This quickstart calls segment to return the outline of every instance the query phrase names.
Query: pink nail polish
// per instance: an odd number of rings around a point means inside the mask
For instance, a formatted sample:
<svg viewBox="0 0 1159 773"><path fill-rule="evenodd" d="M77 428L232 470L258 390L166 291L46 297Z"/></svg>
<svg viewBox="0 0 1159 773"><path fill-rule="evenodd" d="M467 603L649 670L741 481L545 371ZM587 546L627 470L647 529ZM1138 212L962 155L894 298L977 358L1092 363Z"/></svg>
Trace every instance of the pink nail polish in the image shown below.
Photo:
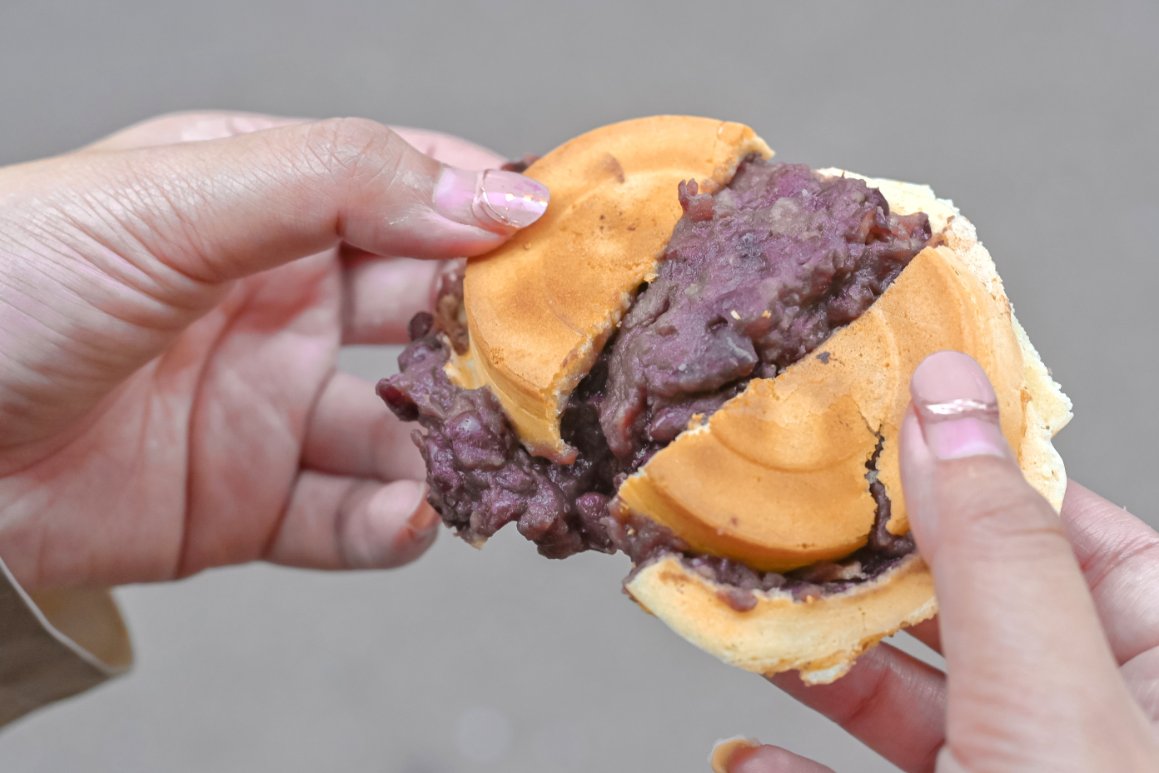
<svg viewBox="0 0 1159 773"><path fill-rule="evenodd" d="M492 169L478 173L447 167L437 182L434 194L434 206L443 215L457 222L497 231L510 231L528 226L540 218L546 210L550 194L544 185L517 173Z"/></svg>
<svg viewBox="0 0 1159 773"><path fill-rule="evenodd" d="M543 185L527 177L516 173L497 170L487 170L482 175L478 194L475 200L477 209L495 222L515 228L525 227L533 223L543 215L548 205L549 193Z"/></svg>
<svg viewBox="0 0 1159 773"><path fill-rule="evenodd" d="M934 354L924 360L914 372L911 382L911 395L925 442L934 456L942 461L977 456L1011 457L1010 450L1000 428L997 400L989 381L979 365L970 357L962 353L946 351Z"/></svg>

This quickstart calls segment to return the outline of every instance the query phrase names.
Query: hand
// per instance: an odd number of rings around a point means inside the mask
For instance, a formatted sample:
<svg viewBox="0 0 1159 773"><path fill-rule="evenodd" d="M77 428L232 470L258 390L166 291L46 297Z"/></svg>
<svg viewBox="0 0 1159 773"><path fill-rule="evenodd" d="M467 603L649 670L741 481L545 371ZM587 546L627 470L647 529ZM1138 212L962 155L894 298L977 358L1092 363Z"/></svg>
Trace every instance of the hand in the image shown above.
<svg viewBox="0 0 1159 773"><path fill-rule="evenodd" d="M433 541L437 517L424 502L423 467L405 429L380 405L371 384L334 370L342 344L400 342L409 316L430 303L439 264L391 256L437 259L486 253L543 212L547 192L527 178L503 171L477 173L442 165L399 138L469 170L494 166L501 159L462 140L427 132L388 129L369 121L346 119L308 123L243 114L175 115L140 124L72 154L0 170L0 554L26 588L76 586L170 579L218 565L261 559L315 568L384 567L412 560Z"/></svg>
<svg viewBox="0 0 1159 773"><path fill-rule="evenodd" d="M1159 771L1159 534L1141 521L1072 481L1058 519L1048 504L1024 482L992 415L970 414L951 421L938 421L921 406L969 398L994 405L994 395L982 371L965 355L943 352L924 361L912 378L912 408L902 429L901 456L905 492L917 546L933 572L941 617L910 630L915 637L945 656L946 674L886 644L867 653L846 677L829 686L806 687L793 675L774 676L773 683L826 716L905 771ZM831 769L776 747L764 746L736 752L727 763L730 773L815 772Z"/></svg>

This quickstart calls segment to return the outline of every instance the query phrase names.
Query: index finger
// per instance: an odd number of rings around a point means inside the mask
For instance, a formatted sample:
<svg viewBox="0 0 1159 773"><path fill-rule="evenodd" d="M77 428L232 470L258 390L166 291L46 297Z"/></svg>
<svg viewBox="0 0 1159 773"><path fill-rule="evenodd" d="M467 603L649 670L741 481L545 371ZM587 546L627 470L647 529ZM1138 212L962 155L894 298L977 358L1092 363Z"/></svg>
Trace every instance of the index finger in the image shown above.
<svg viewBox="0 0 1159 773"><path fill-rule="evenodd" d="M239 111L195 111L164 114L129 126L81 148L82 152L107 152L188 142L224 139L267 129L304 123L314 119L271 115ZM419 151L443 163L471 170L481 170L499 166L506 161L501 155L460 137L442 132L404 126L390 126L396 133Z"/></svg>
<svg viewBox="0 0 1159 773"><path fill-rule="evenodd" d="M437 131L401 126L391 125L392 129L410 144L421 152L432 157L441 162L466 169L479 170L498 167L508 161L503 156L489 149L457 136Z"/></svg>
<svg viewBox="0 0 1159 773"><path fill-rule="evenodd" d="M1137 517L1079 484L1069 481L1061 512L1062 523L1085 576L1114 655L1118 663L1125 663L1145 651L1159 647L1159 533Z"/></svg>
<svg viewBox="0 0 1159 773"><path fill-rule="evenodd" d="M144 120L117 131L81 148L79 152L112 152L180 143L223 139L277 127L306 123L306 119L237 111L190 111L169 113Z"/></svg>
<svg viewBox="0 0 1159 773"><path fill-rule="evenodd" d="M1061 510L1061 523L1082 570L1115 658L1121 665L1147 650L1159 648L1159 532L1131 513L1073 480L1069 480ZM937 618L932 618L905 631L939 653L941 649Z"/></svg>

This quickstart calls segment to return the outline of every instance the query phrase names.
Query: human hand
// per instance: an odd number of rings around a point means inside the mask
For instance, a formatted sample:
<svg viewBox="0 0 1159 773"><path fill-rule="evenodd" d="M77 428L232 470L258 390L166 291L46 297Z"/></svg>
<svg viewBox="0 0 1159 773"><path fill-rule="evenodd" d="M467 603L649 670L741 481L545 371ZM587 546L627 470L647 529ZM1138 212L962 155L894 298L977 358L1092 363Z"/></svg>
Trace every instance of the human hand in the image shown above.
<svg viewBox="0 0 1159 773"><path fill-rule="evenodd" d="M172 115L137 125L72 154L0 170L0 554L28 589L171 579L217 565L262 559L296 566L330 568L394 566L417 557L433 540L438 518L424 501L423 465L404 428L381 404L371 384L336 370L336 355L342 344L402 342L408 318L431 302L439 263L392 257L447 258L485 253L542 214L547 192L527 178L506 172L476 173L502 159L462 140L430 132L399 130L407 140L459 169L439 164L381 125L356 119L304 122L242 114Z"/></svg>
<svg viewBox="0 0 1159 773"><path fill-rule="evenodd" d="M779 675L772 682L827 717L905 771L1159 771L1159 534L1135 517L1072 481L1059 518L1023 478L997 426L996 412L977 412L941 421L927 406L968 399L993 406L994 394L982 371L964 354L938 353L919 366L910 385L914 404L903 426L900 451L906 500L917 545L933 574L941 615L909 632L945 657L945 673L885 644L865 654L847 676L830 685L807 687L794 675ZM771 745L735 751L725 765L729 773L816 773L830 768Z"/></svg>

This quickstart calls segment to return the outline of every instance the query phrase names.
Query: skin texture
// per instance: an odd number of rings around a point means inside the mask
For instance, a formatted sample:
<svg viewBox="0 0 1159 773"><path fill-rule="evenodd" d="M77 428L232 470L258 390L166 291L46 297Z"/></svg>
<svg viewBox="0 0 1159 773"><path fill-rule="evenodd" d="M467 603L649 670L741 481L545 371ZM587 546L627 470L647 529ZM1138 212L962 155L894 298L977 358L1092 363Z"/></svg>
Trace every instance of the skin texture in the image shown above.
<svg viewBox="0 0 1159 773"><path fill-rule="evenodd" d="M945 657L945 673L885 644L864 655L848 675L830 686L806 687L794 675L778 675L772 683L827 717L904 771L1159 771L1159 535L1145 523L1078 484L1069 484L1060 518L1024 481L997 426L997 411L965 410L948 419L938 414L938 406L993 403L993 393L981 370L967 356L943 351L918 367L910 387L913 403L902 430L901 456L903 481L918 549L932 568L941 611L939 619L914 627L910 633ZM808 772L830 769L775 747L765 746L736 753L725 767L733 773Z"/></svg>
<svg viewBox="0 0 1159 773"><path fill-rule="evenodd" d="M473 206L478 170L497 165L501 158L457 138L352 119L306 122L251 114L178 114L145 122L70 154L0 170L0 331L0 555L28 589L168 580L222 564L261 560L314 568L390 567L413 560L434 540L437 518L424 501L423 466L404 429L379 403L370 384L335 370L340 345L405 341L405 322L431 301L439 259L483 253L502 243L516 228ZM524 210L547 204L526 195L526 177L491 172L487 189L518 182Z"/></svg>

